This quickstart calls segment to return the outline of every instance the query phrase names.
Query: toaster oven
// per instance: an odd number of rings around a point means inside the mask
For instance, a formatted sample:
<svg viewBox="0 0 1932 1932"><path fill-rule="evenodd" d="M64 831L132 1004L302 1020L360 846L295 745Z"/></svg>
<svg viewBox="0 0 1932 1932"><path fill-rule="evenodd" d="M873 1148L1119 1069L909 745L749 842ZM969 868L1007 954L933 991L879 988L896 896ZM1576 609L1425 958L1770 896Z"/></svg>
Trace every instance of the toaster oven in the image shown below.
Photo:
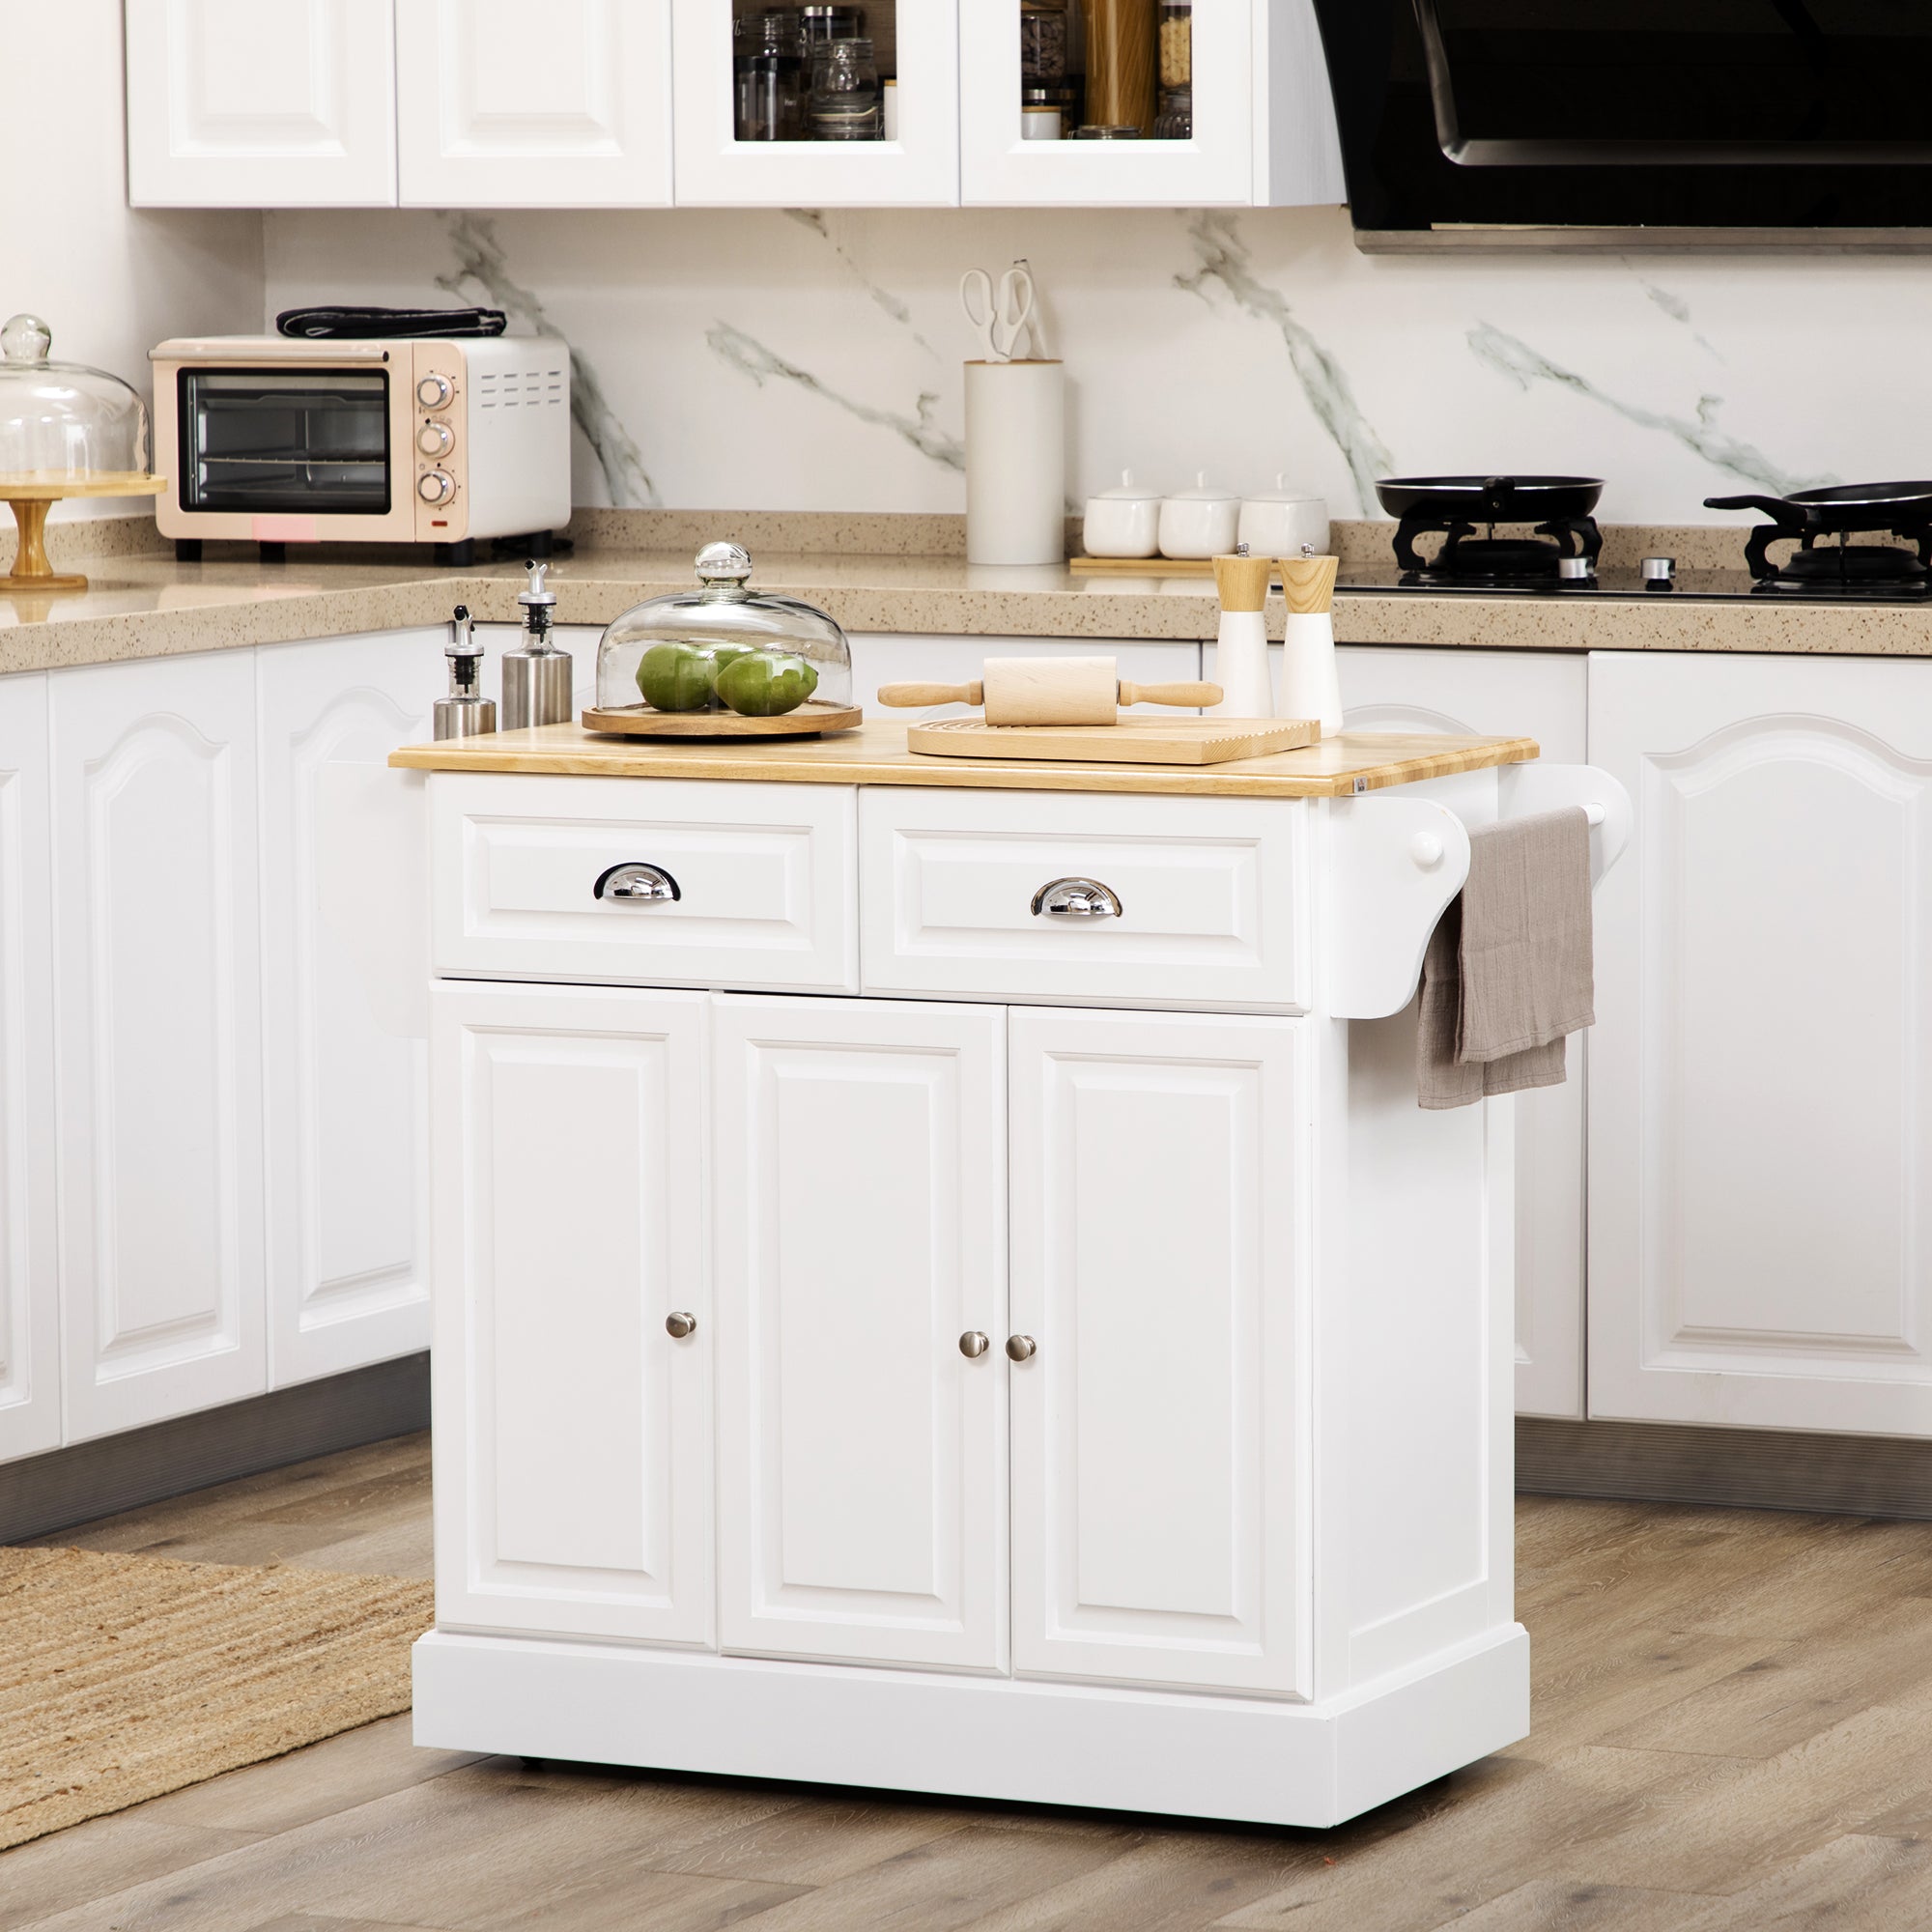
<svg viewBox="0 0 1932 1932"><path fill-rule="evenodd" d="M175 338L153 350L156 467L173 479L156 505L158 526L187 555L202 538L285 543L432 543L445 560L466 561L476 538L545 535L568 523L570 508L570 352L555 338L323 340L276 337Z"/></svg>

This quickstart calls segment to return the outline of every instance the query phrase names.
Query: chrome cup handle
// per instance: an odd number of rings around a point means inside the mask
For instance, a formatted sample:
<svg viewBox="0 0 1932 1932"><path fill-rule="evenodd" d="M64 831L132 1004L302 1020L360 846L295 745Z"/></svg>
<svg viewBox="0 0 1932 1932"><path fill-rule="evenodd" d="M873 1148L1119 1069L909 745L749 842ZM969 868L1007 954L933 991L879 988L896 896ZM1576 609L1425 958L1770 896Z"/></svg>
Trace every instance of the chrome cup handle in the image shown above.
<svg viewBox="0 0 1932 1932"><path fill-rule="evenodd" d="M681 890L673 876L662 867L644 862L632 862L611 867L597 878L593 895L597 899L627 904L678 901L682 898Z"/></svg>
<svg viewBox="0 0 1932 1932"><path fill-rule="evenodd" d="M1117 894L1104 884L1091 878L1069 877L1050 881L1037 891L1032 900L1032 914L1075 919L1096 919L1117 918L1122 916L1122 904Z"/></svg>

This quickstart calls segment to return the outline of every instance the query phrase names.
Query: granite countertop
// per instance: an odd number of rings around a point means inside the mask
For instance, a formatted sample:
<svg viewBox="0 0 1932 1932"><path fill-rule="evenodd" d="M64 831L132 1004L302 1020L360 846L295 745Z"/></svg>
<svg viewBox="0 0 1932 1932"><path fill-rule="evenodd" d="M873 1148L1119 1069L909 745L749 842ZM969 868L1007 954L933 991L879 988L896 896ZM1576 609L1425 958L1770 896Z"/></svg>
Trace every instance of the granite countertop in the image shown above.
<svg viewBox="0 0 1932 1932"><path fill-rule="evenodd" d="M455 603L467 603L480 621L515 622L525 573L513 562L442 570L421 561L320 560L305 554L280 566L241 559L179 565L169 553L80 554L79 526L68 526L56 566L88 570L90 587L65 594L0 592L0 673L445 623ZM1932 656L1932 608L1717 602L1697 593L1747 585L1742 570L1693 569L1671 597L1518 598L1344 590L1337 598L1334 626L1340 642L1570 650L1622 649ZM958 554L857 553L828 546L806 554L759 547L754 585L819 604L850 632L1119 639L1211 639L1218 624L1212 582L1199 578L1077 577L1062 566L1013 569L969 565ZM640 599L693 585L692 552L672 530L651 547L630 547L596 526L551 571L559 624L600 626ZM1270 600L1270 629L1280 636L1282 604Z"/></svg>
<svg viewBox="0 0 1932 1932"><path fill-rule="evenodd" d="M955 757L908 752L906 724L876 721L827 737L651 740L596 735L571 724L408 747L390 754L391 766L440 771L934 787L1292 798L1345 797L1454 774L1534 760L1539 753L1535 739L1404 733L1340 733L1300 749L1205 766Z"/></svg>

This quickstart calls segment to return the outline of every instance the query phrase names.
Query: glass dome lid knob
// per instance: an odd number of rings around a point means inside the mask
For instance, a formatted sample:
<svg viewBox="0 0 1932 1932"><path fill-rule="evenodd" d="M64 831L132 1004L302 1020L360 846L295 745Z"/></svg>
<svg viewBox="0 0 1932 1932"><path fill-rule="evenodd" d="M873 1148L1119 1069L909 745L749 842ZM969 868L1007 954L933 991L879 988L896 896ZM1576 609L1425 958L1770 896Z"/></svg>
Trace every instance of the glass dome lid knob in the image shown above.
<svg viewBox="0 0 1932 1932"><path fill-rule="evenodd" d="M744 583L753 573L753 561L749 554L742 546L728 542L716 542L701 549L696 559L696 573L701 582Z"/></svg>
<svg viewBox="0 0 1932 1932"><path fill-rule="evenodd" d="M0 327L0 356L13 363L39 363L47 359L51 346L51 330L45 322L34 314L22 312L10 317Z"/></svg>

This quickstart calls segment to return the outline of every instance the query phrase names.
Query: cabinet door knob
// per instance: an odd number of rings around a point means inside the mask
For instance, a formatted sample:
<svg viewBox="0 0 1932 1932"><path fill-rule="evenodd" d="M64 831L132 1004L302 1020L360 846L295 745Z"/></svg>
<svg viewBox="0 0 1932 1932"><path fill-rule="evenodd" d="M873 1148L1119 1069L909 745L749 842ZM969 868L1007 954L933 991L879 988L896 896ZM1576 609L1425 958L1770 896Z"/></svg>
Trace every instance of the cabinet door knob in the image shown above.
<svg viewBox="0 0 1932 1932"><path fill-rule="evenodd" d="M987 1353L990 1347L989 1337L983 1331L970 1330L961 1334L958 1344L961 1354L970 1359L977 1359Z"/></svg>
<svg viewBox="0 0 1932 1932"><path fill-rule="evenodd" d="M696 1318L690 1312L678 1311L668 1315L666 1321L666 1330L672 1338L682 1340L695 1333L697 1325Z"/></svg>
<svg viewBox="0 0 1932 1932"><path fill-rule="evenodd" d="M1068 877L1050 881L1037 892L1031 902L1033 914L1082 920L1116 918L1122 916L1122 905L1119 895L1103 883L1085 877Z"/></svg>
<svg viewBox="0 0 1932 1932"><path fill-rule="evenodd" d="M674 877L662 867L642 862L633 862L612 867L600 875L594 887L594 896L601 900L634 903L681 900L681 891Z"/></svg>
<svg viewBox="0 0 1932 1932"><path fill-rule="evenodd" d="M1032 1336L1021 1334L1016 1334L1009 1337L1006 1345L1006 1353L1014 1362L1023 1362L1032 1358L1037 1352L1037 1344Z"/></svg>

